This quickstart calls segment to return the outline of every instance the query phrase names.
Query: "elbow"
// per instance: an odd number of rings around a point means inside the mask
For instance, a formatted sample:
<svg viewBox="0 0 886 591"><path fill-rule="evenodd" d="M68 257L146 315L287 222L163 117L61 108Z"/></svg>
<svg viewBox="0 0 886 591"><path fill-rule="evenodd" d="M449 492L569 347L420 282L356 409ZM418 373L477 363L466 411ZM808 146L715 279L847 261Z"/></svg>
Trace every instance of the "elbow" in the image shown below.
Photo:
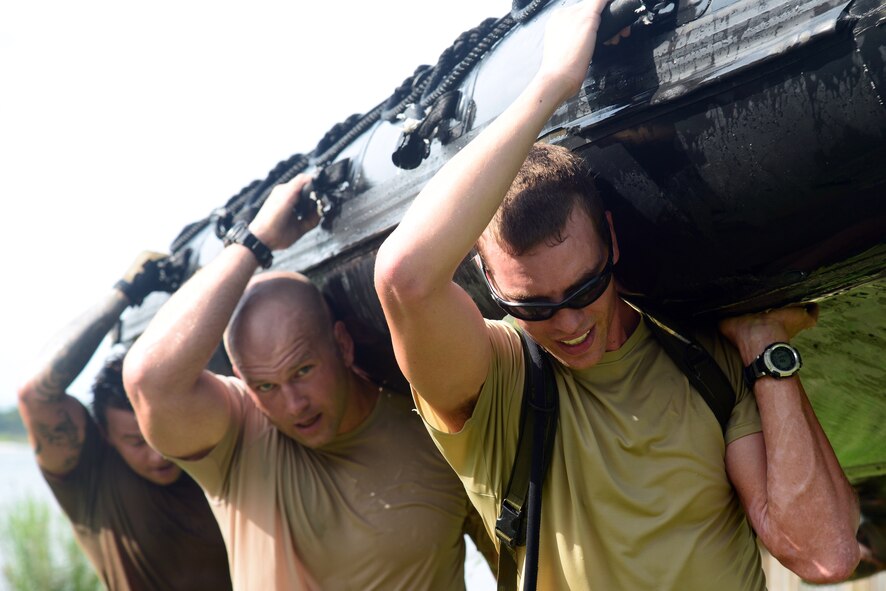
<svg viewBox="0 0 886 591"><path fill-rule="evenodd" d="M124 360L122 377L125 390L133 406L137 410L145 404L146 392L162 390L162 386L155 384L157 373L151 370L152 365L148 356L135 344L127 354Z"/></svg>
<svg viewBox="0 0 886 591"><path fill-rule="evenodd" d="M26 403L33 398L35 391L30 380L22 385L17 389L17 396L18 402L20 406Z"/></svg>
<svg viewBox="0 0 886 591"><path fill-rule="evenodd" d="M431 288L427 273L421 272L408 257L402 254L399 249L391 245L390 240L381 245L376 258L374 270L374 283L377 294L385 310L390 310L395 307L414 301L420 301L430 292Z"/></svg>
<svg viewBox="0 0 886 591"><path fill-rule="evenodd" d="M834 584L847 580L854 572L860 560L860 553L858 545L853 538L852 546L844 551L838 551L806 566L808 574L801 575L803 579L810 583L819 584Z"/></svg>
<svg viewBox="0 0 886 591"><path fill-rule="evenodd" d="M832 540L829 544L815 551L804 552L800 555L793 553L789 556L772 553L776 558L805 581L814 584L832 584L844 581L854 574L861 557L859 546L854 536L844 536L839 539Z"/></svg>
<svg viewBox="0 0 886 591"><path fill-rule="evenodd" d="M822 557L823 569L823 576L816 582L823 583L835 583L845 581L854 573L861 559L860 548L855 536L848 535L832 546L826 557Z"/></svg>

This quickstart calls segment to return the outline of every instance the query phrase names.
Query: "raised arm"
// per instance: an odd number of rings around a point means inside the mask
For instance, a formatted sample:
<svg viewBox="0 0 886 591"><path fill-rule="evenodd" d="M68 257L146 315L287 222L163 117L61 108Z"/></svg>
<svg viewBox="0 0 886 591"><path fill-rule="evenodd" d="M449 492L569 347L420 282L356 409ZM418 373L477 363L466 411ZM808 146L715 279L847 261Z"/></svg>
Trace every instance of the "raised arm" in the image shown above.
<svg viewBox="0 0 886 591"><path fill-rule="evenodd" d="M489 223L545 123L561 103L578 91L588 69L605 0L587 0L555 12L548 25L541 67L526 89L500 116L437 173L412 204L400 224L382 246L376 262L375 283L391 331L398 364L417 392L455 432L471 414L491 360L491 347L481 315L467 293L452 281L455 271Z"/></svg>
<svg viewBox="0 0 886 591"><path fill-rule="evenodd" d="M164 256L157 253L145 252L138 257L122 280L105 297L68 326L47 346L44 356L38 363L34 375L19 388L18 395L20 412L39 465L45 471L59 475L68 474L77 464L85 435L86 411L80 402L66 393L67 389L88 363L104 338L128 306L140 303L146 294L156 289L162 289L157 276L157 261Z"/></svg>
<svg viewBox="0 0 886 591"><path fill-rule="evenodd" d="M858 502L812 409L797 375L786 379L760 378L755 382L754 391L760 413L763 432L733 441L727 448L726 457L727 470L755 530L763 543L778 560L806 580L820 583L841 581L852 573L859 560L859 551L855 536L859 521ZM729 319L721 323L721 331L739 348L744 364L748 365L772 342L786 342L802 329L813 326L817 318L817 308L790 307L768 313Z"/></svg>
<svg viewBox="0 0 886 591"><path fill-rule="evenodd" d="M210 450L220 441L228 426L230 415L228 387L221 378L205 369L213 353L222 341L223 333L250 279L259 266L256 256L246 247L235 243L227 247L209 264L198 272L175 293L157 313L146 330L131 348L124 361L124 382L146 440L157 450L168 456L186 458L195 457ZM309 177L300 175L288 183L276 186L256 217L249 225L249 230L271 250L286 248L317 223L317 218L298 222L293 207Z"/></svg>

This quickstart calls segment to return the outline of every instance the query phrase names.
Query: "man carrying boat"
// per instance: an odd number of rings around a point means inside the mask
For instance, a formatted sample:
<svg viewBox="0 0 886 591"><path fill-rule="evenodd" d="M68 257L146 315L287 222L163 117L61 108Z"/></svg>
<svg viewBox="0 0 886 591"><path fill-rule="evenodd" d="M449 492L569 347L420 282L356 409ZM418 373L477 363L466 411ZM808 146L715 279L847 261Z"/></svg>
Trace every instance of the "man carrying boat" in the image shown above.
<svg viewBox="0 0 886 591"><path fill-rule="evenodd" d="M724 432L705 404L651 334L640 313L619 298L611 271L620 256L610 214L603 211L590 177L567 150L533 145L555 108L580 89L593 50L604 0L587 0L551 16L540 70L516 101L436 174L380 249L376 265L376 286L392 333L395 351L432 437L461 478L491 535L516 454L525 370L520 335L508 322L484 320L471 298L452 280L456 269L475 246L493 297L554 360L559 417L542 504L537 583L544 589L679 589L758 590L766 588L754 533L780 561L807 580L825 582L849 577L858 561L856 499L814 415L797 376L778 378L762 375L749 388L742 373L766 349L815 324L817 310L798 307L726 320L717 331L698 336L732 382L736 400ZM517 563L522 576L522 550Z"/></svg>
<svg viewBox="0 0 886 591"><path fill-rule="evenodd" d="M300 221L293 210L308 179L302 175L274 189L252 223L233 227L226 240L227 247L173 295L133 346L125 365L125 381L148 442L191 474L204 487L227 542L233 581L236 589L427 589L464 589L464 530L473 510L461 484L430 441L407 396L397 395L372 384L354 364L352 341L344 324L333 318L318 288L296 273L272 272L252 277L259 265L270 266L271 251L287 248L318 222L317 217ZM236 377L218 375L204 369L223 337Z"/></svg>
<svg viewBox="0 0 886 591"><path fill-rule="evenodd" d="M76 537L106 587L112 591L195 591L231 589L225 546L219 529L201 488L179 468L146 445L122 384L122 352L111 354L97 375L93 387L92 415L66 391L128 306L139 304L151 291L171 289L161 278L160 265L163 260L155 253L141 253L125 276L106 296L57 336L54 345L33 376L19 390L19 409L36 454L38 465L58 502L72 524Z"/></svg>

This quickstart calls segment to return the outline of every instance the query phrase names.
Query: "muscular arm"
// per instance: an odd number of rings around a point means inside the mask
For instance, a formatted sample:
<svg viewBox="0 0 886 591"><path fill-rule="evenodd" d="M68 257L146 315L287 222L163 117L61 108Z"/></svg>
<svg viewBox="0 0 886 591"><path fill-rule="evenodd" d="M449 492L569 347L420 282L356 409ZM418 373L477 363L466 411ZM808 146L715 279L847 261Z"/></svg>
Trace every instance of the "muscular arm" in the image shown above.
<svg viewBox="0 0 886 591"><path fill-rule="evenodd" d="M411 206L403 220L378 251L374 281L391 331L396 357L408 380L453 432L460 429L470 415L491 361L491 348L481 314L466 293L452 281L456 269L489 223L546 121L564 100L576 93L583 81L596 39L604 0L588 0L557 12L549 23L541 69L515 102L435 175Z"/></svg>
<svg viewBox="0 0 886 591"><path fill-rule="evenodd" d="M258 266L255 256L247 248L236 244L226 248L208 265L197 273L174 294L157 313L146 330L131 348L124 362L124 382L145 438L155 449L168 456L184 458L196 457L212 449L221 440L230 422L229 388L220 377L204 369L221 341L226 327L245 288ZM272 250L288 247L316 221L295 224L292 212L302 186L307 183L308 177L300 176L276 188L250 226L251 231Z"/></svg>
<svg viewBox="0 0 886 591"><path fill-rule="evenodd" d="M777 559L806 580L823 583L843 580L851 574L859 559L858 548L855 538L859 517L857 500L815 415L798 377L784 379L760 378L754 388L764 431L735 441L726 448L726 467L752 525L763 543ZM738 347L746 366L770 343L787 340L801 329L814 324L815 318L800 307L725 322L722 330Z"/></svg>
<svg viewBox="0 0 886 591"><path fill-rule="evenodd" d="M85 435L86 411L80 402L66 393L67 388L82 371L106 335L118 320L129 301L121 292L115 289L100 302L82 315L57 336L37 371L19 390L18 395L20 412L40 467L48 472L60 475L68 473L77 465Z"/></svg>

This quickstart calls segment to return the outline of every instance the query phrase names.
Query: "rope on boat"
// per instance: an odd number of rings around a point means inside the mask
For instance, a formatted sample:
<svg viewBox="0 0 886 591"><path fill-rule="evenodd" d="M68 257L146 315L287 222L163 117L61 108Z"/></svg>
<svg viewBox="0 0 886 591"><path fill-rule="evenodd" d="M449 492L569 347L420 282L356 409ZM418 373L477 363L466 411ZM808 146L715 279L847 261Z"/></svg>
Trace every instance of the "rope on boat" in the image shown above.
<svg viewBox="0 0 886 591"><path fill-rule="evenodd" d="M236 219L251 220L276 184L290 180L311 165L321 168L333 162L343 149L380 120L393 121L402 116L405 111L416 104L422 111L435 103L460 83L492 46L517 25L530 19L551 0L532 0L525 2L514 0L512 12L499 19L488 18L472 29L462 33L440 56L433 67L421 66L409 77L383 102L364 115L356 114L333 126L323 137L309 154L295 154L277 164L264 179L254 181L205 218L190 224L174 239L170 247L172 253L179 251L209 225L214 223L216 236L222 236Z"/></svg>

